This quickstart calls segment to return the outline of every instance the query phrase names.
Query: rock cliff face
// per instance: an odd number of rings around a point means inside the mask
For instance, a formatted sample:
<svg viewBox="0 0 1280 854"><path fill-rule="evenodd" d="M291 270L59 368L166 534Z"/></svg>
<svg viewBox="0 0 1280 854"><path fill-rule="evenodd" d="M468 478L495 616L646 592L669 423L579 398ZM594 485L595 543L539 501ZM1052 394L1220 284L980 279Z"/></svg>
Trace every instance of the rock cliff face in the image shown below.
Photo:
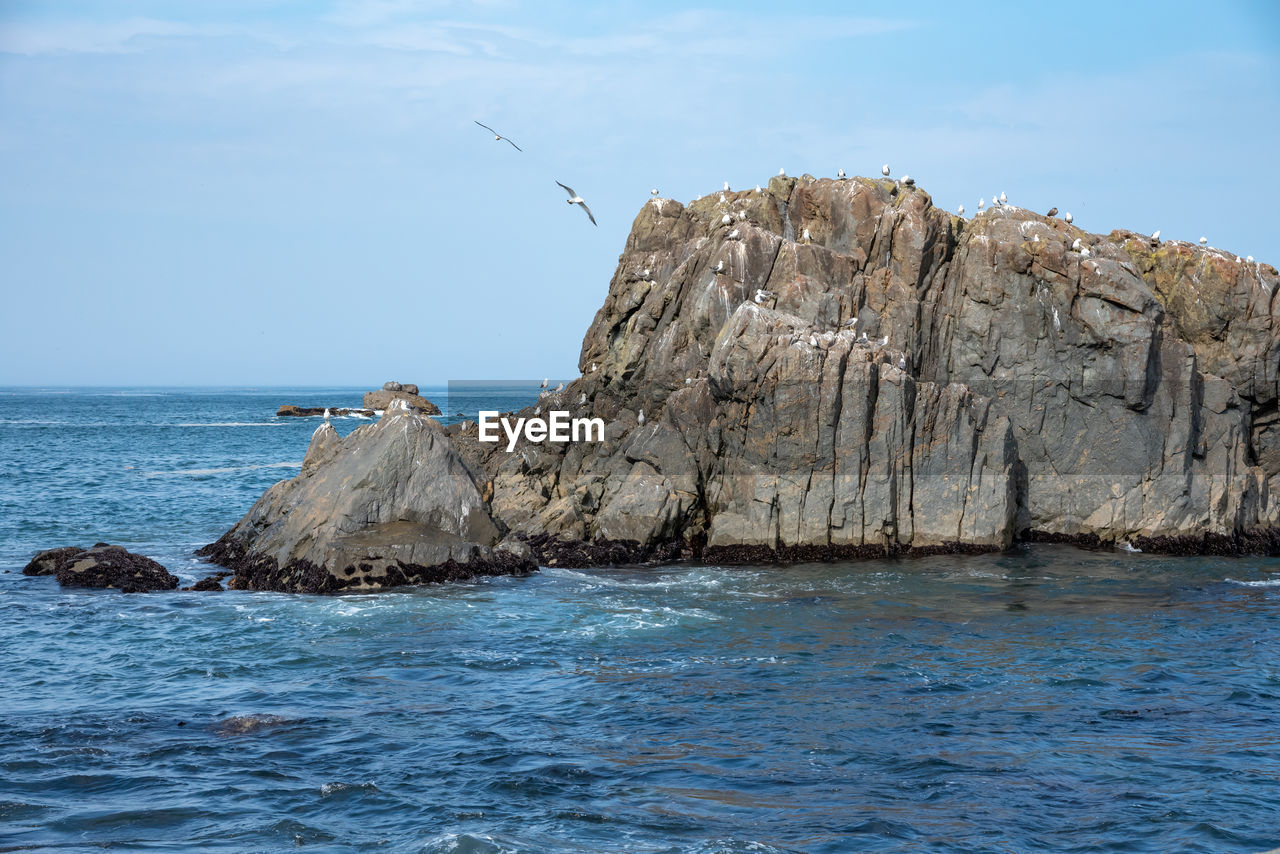
<svg viewBox="0 0 1280 854"><path fill-rule="evenodd" d="M1098 543L1129 541L1141 548L1177 552L1280 551L1280 313L1277 270L1214 250L1117 231L1103 237L1010 205L965 220L935 208L925 191L886 180L816 180L808 177L771 180L768 191L716 194L687 205L653 199L638 214L605 300L583 342L579 378L539 406L606 420L604 443L481 444L471 422L443 428L401 412L338 442L317 435L300 478L274 487L220 543L244 561L321 567L332 578L365 561L376 567L406 558L414 567L446 558L441 546L406 545L439 530L481 549L469 554L484 567L491 554L578 565L695 555L716 561L835 557L1003 548L1019 537ZM369 467L401 433L395 465ZM315 583L282 580L282 589L312 589ZM394 525L418 525L407 538Z"/></svg>

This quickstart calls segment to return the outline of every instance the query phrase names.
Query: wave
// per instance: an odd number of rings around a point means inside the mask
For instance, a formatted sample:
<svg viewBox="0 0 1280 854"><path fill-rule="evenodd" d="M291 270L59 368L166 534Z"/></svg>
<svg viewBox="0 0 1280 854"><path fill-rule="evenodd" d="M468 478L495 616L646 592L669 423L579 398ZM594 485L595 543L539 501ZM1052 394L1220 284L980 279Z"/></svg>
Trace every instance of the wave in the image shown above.
<svg viewBox="0 0 1280 854"><path fill-rule="evenodd" d="M143 472L143 477L178 476L204 476L262 469L293 468L301 468L301 462L279 462L275 463L230 467Z"/></svg>
<svg viewBox="0 0 1280 854"><path fill-rule="evenodd" d="M282 426L288 422L275 421L271 422L204 422L180 423L173 425L154 425L157 426L196 427L271 427Z"/></svg>
<svg viewBox="0 0 1280 854"><path fill-rule="evenodd" d="M1226 578L1226 582L1243 586L1256 587L1280 587L1280 578L1276 578L1246 581Z"/></svg>

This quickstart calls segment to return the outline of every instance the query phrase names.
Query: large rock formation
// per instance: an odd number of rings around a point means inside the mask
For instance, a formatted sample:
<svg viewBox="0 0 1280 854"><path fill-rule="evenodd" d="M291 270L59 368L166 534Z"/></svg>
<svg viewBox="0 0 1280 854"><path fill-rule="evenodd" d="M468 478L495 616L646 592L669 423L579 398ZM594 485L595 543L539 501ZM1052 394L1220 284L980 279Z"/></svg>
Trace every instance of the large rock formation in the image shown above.
<svg viewBox="0 0 1280 854"><path fill-rule="evenodd" d="M1276 269L1219 251L1117 231L1102 237L1016 207L1000 206L966 221L933 207L927 192L886 180L820 180L775 177L766 192L718 193L688 205L653 199L638 214L606 298L583 342L579 378L538 405L606 420L606 439L600 444L479 444L475 423L415 428L398 465L367 473L374 437L393 430L387 422L366 427L366 441L330 442L296 481L275 486L229 535L245 559L305 560L333 571L359 554L392 561L412 538L384 526L430 517L432 530L448 521L460 495L432 484L465 471L465 507L479 529L460 536L482 548L524 541L540 561L577 564L696 555L719 561L896 554L1007 547L1017 536L1091 543L1129 541L1141 548L1176 552L1280 550L1280 414L1280 328ZM379 518L351 511L350 483L398 496L400 510L378 500ZM315 531L337 526L369 547L334 552L316 545ZM297 485L329 468L354 467L350 482L326 475L326 492ZM308 521L265 535L288 505ZM414 554L413 562L437 560L439 550Z"/></svg>

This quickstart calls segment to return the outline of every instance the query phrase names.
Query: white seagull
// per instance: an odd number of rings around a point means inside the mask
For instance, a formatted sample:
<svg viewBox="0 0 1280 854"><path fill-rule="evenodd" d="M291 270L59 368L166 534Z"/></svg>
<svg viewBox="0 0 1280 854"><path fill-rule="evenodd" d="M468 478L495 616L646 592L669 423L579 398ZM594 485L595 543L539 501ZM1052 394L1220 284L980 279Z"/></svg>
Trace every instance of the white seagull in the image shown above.
<svg viewBox="0 0 1280 854"><path fill-rule="evenodd" d="M740 233L739 229L735 228L727 235L728 239L732 240L736 240L740 238Z"/></svg>
<svg viewBox="0 0 1280 854"><path fill-rule="evenodd" d="M643 425L645 422L645 418L643 409L638 411L637 421L638 425Z"/></svg>
<svg viewBox="0 0 1280 854"><path fill-rule="evenodd" d="M984 198L980 198L977 208L979 211L983 210L985 202Z"/></svg>
<svg viewBox="0 0 1280 854"><path fill-rule="evenodd" d="M903 184L909 186L913 186L915 182L914 178L908 175L904 175L901 180Z"/></svg>
<svg viewBox="0 0 1280 854"><path fill-rule="evenodd" d="M724 268L723 261L718 261L716 265L712 268L714 273L719 273L723 272Z"/></svg>
<svg viewBox="0 0 1280 854"><path fill-rule="evenodd" d="M650 190L652 196L657 196L659 195L659 191L656 187Z"/></svg>
<svg viewBox="0 0 1280 854"><path fill-rule="evenodd" d="M493 134L495 141L506 141L514 147L518 152L523 150L510 139L503 136L491 128L475 120L476 124Z"/></svg>
<svg viewBox="0 0 1280 854"><path fill-rule="evenodd" d="M549 384L549 378L544 378L540 386L541 389L546 389Z"/></svg>
<svg viewBox="0 0 1280 854"><path fill-rule="evenodd" d="M1202 245L1202 246L1207 244L1207 237L1202 236L1199 240L1200 245Z"/></svg>
<svg viewBox="0 0 1280 854"><path fill-rule="evenodd" d="M1246 257L1246 262L1249 263L1254 263L1254 256L1250 255Z"/></svg>
<svg viewBox="0 0 1280 854"><path fill-rule="evenodd" d="M732 223L733 219L730 214L726 214L722 216L721 223L724 225L728 225Z"/></svg>
<svg viewBox="0 0 1280 854"><path fill-rule="evenodd" d="M891 172L889 165L887 163L882 165L881 171L883 176L888 177Z"/></svg>
<svg viewBox="0 0 1280 854"><path fill-rule="evenodd" d="M1071 249L1074 251L1079 251L1083 245L1081 238L1076 238L1071 245Z"/></svg>
<svg viewBox="0 0 1280 854"><path fill-rule="evenodd" d="M593 215L583 199L571 188L557 180L556 183L564 189L568 194L570 198L565 201L570 204L575 204L580 206L589 218L593 225L597 225Z"/></svg>
<svg viewBox="0 0 1280 854"><path fill-rule="evenodd" d="M723 191L726 192L731 192L729 182L725 181L724 183L723 181Z"/></svg>
<svg viewBox="0 0 1280 854"><path fill-rule="evenodd" d="M845 169L844 171L841 167L838 171L837 176L839 180L845 180L847 176L846 177Z"/></svg>
<svg viewBox="0 0 1280 854"><path fill-rule="evenodd" d="M1063 220L1070 225L1073 221L1073 217L1070 212L1066 212L1063 217Z"/></svg>
<svg viewBox="0 0 1280 854"><path fill-rule="evenodd" d="M325 408L323 415L323 419L326 423L330 421L331 415L329 408Z"/></svg>
<svg viewBox="0 0 1280 854"><path fill-rule="evenodd" d="M808 228L804 228L802 236L802 240L806 243L810 242L811 238L810 231Z"/></svg>
<svg viewBox="0 0 1280 854"><path fill-rule="evenodd" d="M758 183L755 188L755 192L758 193L762 193L762 189L760 185Z"/></svg>
<svg viewBox="0 0 1280 854"><path fill-rule="evenodd" d="M785 168L780 168L778 174L779 177L785 177L786 173L785 172Z"/></svg>
<svg viewBox="0 0 1280 854"><path fill-rule="evenodd" d="M1154 240L1159 240L1161 231L1158 229L1152 233L1151 238Z"/></svg>
<svg viewBox="0 0 1280 854"><path fill-rule="evenodd" d="M1007 204L1007 198L1006 194L1002 190L999 197L1001 204Z"/></svg>
<svg viewBox="0 0 1280 854"><path fill-rule="evenodd" d="M958 215L963 216L965 212L964 204L960 204L958 207Z"/></svg>

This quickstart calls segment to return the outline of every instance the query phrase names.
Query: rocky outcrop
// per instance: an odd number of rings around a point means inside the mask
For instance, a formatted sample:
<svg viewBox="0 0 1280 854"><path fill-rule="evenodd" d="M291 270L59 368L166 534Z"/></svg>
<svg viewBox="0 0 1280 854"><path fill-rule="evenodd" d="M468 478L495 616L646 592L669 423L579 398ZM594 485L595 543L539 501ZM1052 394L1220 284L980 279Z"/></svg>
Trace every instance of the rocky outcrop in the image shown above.
<svg viewBox="0 0 1280 854"><path fill-rule="evenodd" d="M36 555L23 571L27 575L54 575L62 587L114 588L126 593L147 592L157 590L171 590L177 587L178 579L158 563L144 556L131 553L119 546L99 543L90 548L66 547L43 551Z"/></svg>
<svg viewBox="0 0 1280 854"><path fill-rule="evenodd" d="M426 415L440 415L441 411L435 404L418 394L419 390L417 384L404 384L397 382L391 381L383 384L382 389L364 393L363 404L366 409L377 410L386 410L393 401L399 400L404 402L410 408Z"/></svg>
<svg viewBox="0 0 1280 854"><path fill-rule="evenodd" d="M573 564L697 556L725 562L1000 549L1020 537L1104 544L1127 540L1144 549L1177 552L1277 551L1280 525L1280 312L1277 270L1216 250L1117 231L1103 237L1013 206L1000 206L967 220L936 209L925 191L887 180L774 178L766 191L714 194L686 206L665 198L648 201L637 217L605 300L583 341L579 378L536 404L606 421L603 443L480 444L475 423L461 422L432 434L467 471L483 512L507 543L521 539L541 562ZM357 454L356 445L335 448L329 466ZM420 513L443 499L418 493ZM322 516L332 511L317 498L307 511Z"/></svg>
<svg viewBox="0 0 1280 854"><path fill-rule="evenodd" d="M341 417L353 415L370 418L377 413L372 409L336 408L326 407L302 407L287 404L281 406L276 413L277 417L306 417L323 416L327 411L331 417Z"/></svg>
<svg viewBox="0 0 1280 854"><path fill-rule="evenodd" d="M376 423L364 425L342 439L327 422L315 431L299 476L272 486L234 528L200 553L235 571L230 588L328 593L531 571L536 568L518 544L501 544L502 528L489 514L474 472L455 451L436 422L398 402Z"/></svg>

